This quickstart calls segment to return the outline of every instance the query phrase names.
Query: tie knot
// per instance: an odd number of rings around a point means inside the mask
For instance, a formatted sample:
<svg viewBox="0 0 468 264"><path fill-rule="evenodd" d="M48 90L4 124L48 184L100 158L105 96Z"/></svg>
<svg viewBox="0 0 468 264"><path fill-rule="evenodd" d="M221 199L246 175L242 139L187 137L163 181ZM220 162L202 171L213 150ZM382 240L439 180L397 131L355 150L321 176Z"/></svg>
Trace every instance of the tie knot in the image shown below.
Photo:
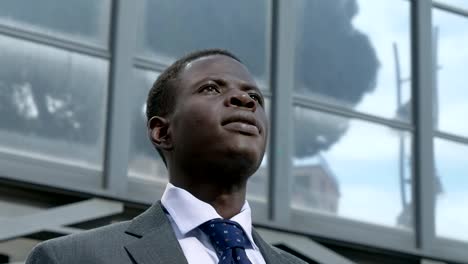
<svg viewBox="0 0 468 264"><path fill-rule="evenodd" d="M228 249L236 248L240 248L245 249L249 243L246 235L244 231L240 225L236 222L230 220L220 219L214 219L209 221L208 221L199 226L202 231L209 237L214 247L218 251L224 251Z"/></svg>

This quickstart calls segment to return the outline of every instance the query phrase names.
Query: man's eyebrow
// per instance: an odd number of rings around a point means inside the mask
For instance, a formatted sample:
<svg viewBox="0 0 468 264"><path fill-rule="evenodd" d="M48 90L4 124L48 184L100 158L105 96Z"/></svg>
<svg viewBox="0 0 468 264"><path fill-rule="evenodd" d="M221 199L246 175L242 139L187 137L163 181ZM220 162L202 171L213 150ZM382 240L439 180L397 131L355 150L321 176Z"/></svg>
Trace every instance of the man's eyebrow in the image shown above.
<svg viewBox="0 0 468 264"><path fill-rule="evenodd" d="M212 76L210 77L211 76L207 77L206 77L194 83L194 86L199 86L199 85L208 81L212 81L221 86L223 86L227 84L227 81L221 78ZM243 81L241 81L241 88L244 92L245 91L253 90L263 96L262 92L261 91L258 87L257 85L253 84Z"/></svg>
<svg viewBox="0 0 468 264"><path fill-rule="evenodd" d="M243 81L240 82L241 86L241 88L244 92L245 91L253 90L263 96L260 89L255 85L257 84L253 84ZM227 83L227 81L221 78L212 78L211 80L215 82L219 85L226 85Z"/></svg>
<svg viewBox="0 0 468 264"><path fill-rule="evenodd" d="M257 85L253 84L246 83L242 83L242 88L244 91L253 90L259 94L263 96L262 92L261 91L258 87Z"/></svg>
<svg viewBox="0 0 468 264"><path fill-rule="evenodd" d="M225 83L224 81L218 78L208 77L204 77L206 78L203 78L192 83L194 84L190 85L193 86L195 89L202 84L207 82L208 81L213 81L217 83L219 85L224 85ZM224 83L220 83L217 81L221 80Z"/></svg>

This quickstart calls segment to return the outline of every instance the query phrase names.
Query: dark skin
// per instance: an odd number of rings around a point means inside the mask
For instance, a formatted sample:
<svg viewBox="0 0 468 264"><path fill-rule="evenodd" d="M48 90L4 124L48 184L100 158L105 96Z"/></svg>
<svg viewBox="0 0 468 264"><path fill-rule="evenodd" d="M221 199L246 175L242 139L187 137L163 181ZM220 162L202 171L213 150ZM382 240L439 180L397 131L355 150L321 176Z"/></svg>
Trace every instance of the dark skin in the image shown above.
<svg viewBox="0 0 468 264"><path fill-rule="evenodd" d="M174 111L166 117L154 116L148 122L148 126L150 137L154 145L162 150L166 159L170 182L176 186L186 190L199 199L212 205L221 217L228 219L239 213L245 201L247 180L258 168L264 155L268 133L268 123L264 106L264 99L253 78L245 66L239 62L227 56L221 55L211 55L194 60L186 65L174 84L176 96Z"/></svg>

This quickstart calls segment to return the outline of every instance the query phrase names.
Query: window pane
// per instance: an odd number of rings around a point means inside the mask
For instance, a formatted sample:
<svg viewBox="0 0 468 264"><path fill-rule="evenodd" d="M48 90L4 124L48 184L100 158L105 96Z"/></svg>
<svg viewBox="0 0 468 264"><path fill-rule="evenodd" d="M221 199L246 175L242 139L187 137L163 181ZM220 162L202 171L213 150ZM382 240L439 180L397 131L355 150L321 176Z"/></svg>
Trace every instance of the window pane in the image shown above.
<svg viewBox="0 0 468 264"><path fill-rule="evenodd" d="M436 171L434 172L438 177L436 192L437 196L436 217L436 235L461 240L468 241L468 212L467 208L468 196L468 145L464 145L436 138L434 142Z"/></svg>
<svg viewBox="0 0 468 264"><path fill-rule="evenodd" d="M410 120L411 112L410 102L411 86L409 82L410 74L410 1L388 0L369 1L365 0L349 1L335 1L321 0L317 1L295 0L299 3L297 13L296 77L295 91L300 94L310 96L320 101L335 104L387 118L395 118L403 120Z"/></svg>
<svg viewBox="0 0 468 264"><path fill-rule="evenodd" d="M334 215L341 217L388 226L411 228L411 188L410 184L411 174L411 148L411 138L409 133L362 121L332 115L295 107L295 154L293 162L293 186L292 207L301 210Z"/></svg>
<svg viewBox="0 0 468 264"><path fill-rule="evenodd" d="M31 155L41 159L51 159L94 167L102 169L103 137L105 121L107 86L108 65L107 61L49 47L18 40L0 35L0 92L0 151L11 152L22 155Z"/></svg>
<svg viewBox="0 0 468 264"><path fill-rule="evenodd" d="M215 0L200 0L196 1L174 0L170 1L162 0L147 0L145 5L144 18L139 45L139 52L142 57L154 59L167 64L183 55L196 49L217 48L225 48L236 54L248 67L255 76L263 81L267 79L267 72L266 68L268 51L267 44L269 38L267 26L269 6L266 0L260 0L252 1L248 0L230 1L225 1L221 4ZM267 84L258 83L264 88Z"/></svg>
<svg viewBox="0 0 468 264"><path fill-rule="evenodd" d="M435 99L438 100L438 105L436 105L434 121L437 128L444 131L464 136L468 136L468 122L464 121L468 115L468 91L466 74L468 66L468 39L467 35L468 23L468 18L441 11L433 9L434 37L434 42L436 57L437 70L435 86Z"/></svg>
<svg viewBox="0 0 468 264"><path fill-rule="evenodd" d="M28 0L2 0L0 3L0 24L27 29L47 34L58 35L80 41L93 42L103 46L107 46L111 5L111 0L85 0L73 1L51 0L32 1Z"/></svg>
<svg viewBox="0 0 468 264"><path fill-rule="evenodd" d="M167 182L168 178L167 170L158 153L148 138L146 124L145 104L148 92L158 75L156 72L138 69L134 70L136 87L134 97L130 99L130 103L133 110L132 118L131 147L130 153L129 176L146 180ZM249 199L253 199L266 201L267 193L268 172L267 165L267 158L265 157L259 169L255 175L250 178L248 191ZM265 102L267 114L270 110L270 100L266 99Z"/></svg>
<svg viewBox="0 0 468 264"><path fill-rule="evenodd" d="M166 168L156 149L153 146L147 135L146 120L146 101L149 90L158 76L158 73L139 69L134 69L134 75L135 87L133 97L129 101L129 105L132 110L132 124L130 152L129 176L149 180L158 180L163 182L167 182L168 177Z"/></svg>

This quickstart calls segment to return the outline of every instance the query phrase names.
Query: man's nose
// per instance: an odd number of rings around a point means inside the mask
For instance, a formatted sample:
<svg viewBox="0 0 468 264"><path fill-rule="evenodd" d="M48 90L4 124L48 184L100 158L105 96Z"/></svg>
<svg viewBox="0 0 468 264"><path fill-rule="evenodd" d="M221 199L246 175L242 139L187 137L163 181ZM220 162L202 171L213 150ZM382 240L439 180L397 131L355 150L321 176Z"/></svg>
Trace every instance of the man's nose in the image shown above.
<svg viewBox="0 0 468 264"><path fill-rule="evenodd" d="M248 93L241 91L237 91L230 94L226 101L226 105L229 106L240 107L248 109L254 112L255 111L257 106L257 102L252 98L250 96Z"/></svg>

